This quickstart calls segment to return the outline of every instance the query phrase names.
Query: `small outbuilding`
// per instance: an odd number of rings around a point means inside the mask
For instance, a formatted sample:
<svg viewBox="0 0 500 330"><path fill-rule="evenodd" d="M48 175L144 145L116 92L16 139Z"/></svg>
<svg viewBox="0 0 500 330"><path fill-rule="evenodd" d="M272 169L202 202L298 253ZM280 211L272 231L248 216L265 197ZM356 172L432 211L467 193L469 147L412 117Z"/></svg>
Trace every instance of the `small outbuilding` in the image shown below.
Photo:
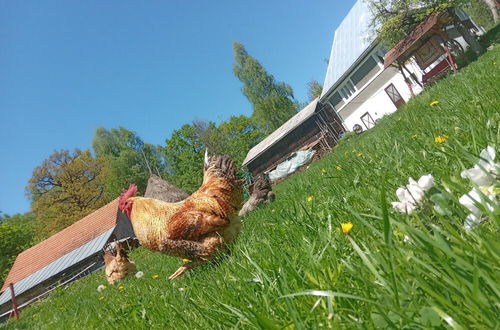
<svg viewBox="0 0 500 330"><path fill-rule="evenodd" d="M243 162L243 166L246 166L254 178L262 173L266 173L274 169L278 165L294 155L297 151L314 148L313 149L329 150L336 144L339 138L344 132L344 128L339 117L335 113L332 108L327 105L319 105L319 99L316 99L309 104L249 151Z"/></svg>
<svg viewBox="0 0 500 330"><path fill-rule="evenodd" d="M45 240L19 254L16 259L1 289L0 298L0 318L8 317L12 310L12 290L16 301L17 308L22 308L43 297L56 288L71 282L102 267L102 248L110 241L134 236L130 222L124 213L118 211L118 198L111 202Z"/></svg>

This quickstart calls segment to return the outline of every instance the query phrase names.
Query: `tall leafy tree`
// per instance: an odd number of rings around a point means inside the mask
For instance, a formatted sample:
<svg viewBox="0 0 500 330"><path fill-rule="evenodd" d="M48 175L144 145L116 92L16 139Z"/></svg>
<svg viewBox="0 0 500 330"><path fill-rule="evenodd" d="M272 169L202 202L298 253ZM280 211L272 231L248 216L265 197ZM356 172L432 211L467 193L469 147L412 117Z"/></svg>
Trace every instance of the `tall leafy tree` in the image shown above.
<svg viewBox="0 0 500 330"><path fill-rule="evenodd" d="M464 8L467 13L472 17L475 22L486 29L490 29L499 21L500 17L500 1L496 0L471 0Z"/></svg>
<svg viewBox="0 0 500 330"><path fill-rule="evenodd" d="M148 179L151 172L165 176L167 168L160 147L143 142L141 138L131 131L121 127L108 130L102 127L98 127L95 131L92 144L95 155L105 161L108 171L105 181L105 191L108 199L115 199L131 182L137 185L140 193L144 193Z"/></svg>
<svg viewBox="0 0 500 330"><path fill-rule="evenodd" d="M411 32L415 27L432 13L449 13L454 19L455 26L476 53L480 53L483 49L462 24L452 9L454 7L462 7L470 2L470 0L373 0L367 0L374 16L373 25L377 27L377 36L389 49Z"/></svg>
<svg viewBox="0 0 500 330"><path fill-rule="evenodd" d="M274 131L297 112L298 108L298 103L294 101L293 91L290 85L282 82L277 82L273 76L268 73L257 60L249 55L244 47L241 43L235 42L233 46L235 61L233 68L233 72L243 84L242 91L253 106L253 112L252 117L261 128L267 133Z"/></svg>
<svg viewBox="0 0 500 330"><path fill-rule="evenodd" d="M32 200L32 210L36 213L37 219L44 224L37 233L38 237L47 237L70 225L89 213L105 204L106 200L104 194L104 180L106 176L106 168L103 160L93 158L90 151L76 149L72 152L65 150L57 151L52 154L39 166L35 168L27 186L27 194Z"/></svg>
<svg viewBox="0 0 500 330"><path fill-rule="evenodd" d="M30 247L33 243L35 228L35 217L33 213L28 213L24 214L18 214L11 217L6 215L0 216L0 283L3 283L17 255L24 250Z"/></svg>
<svg viewBox="0 0 500 330"><path fill-rule="evenodd" d="M211 153L221 153L221 140L216 124L213 122L201 120L194 120L191 125L194 129L195 133L195 138L190 140L199 142L204 148L208 148Z"/></svg>
<svg viewBox="0 0 500 330"><path fill-rule="evenodd" d="M315 80L312 80L308 82L308 95L309 101L312 101L321 95L323 87L319 82Z"/></svg>
<svg viewBox="0 0 500 330"><path fill-rule="evenodd" d="M194 192L200 185L202 181L202 176L204 151L206 147L202 140L203 135L199 125L189 124L185 124L179 129L174 131L169 139L166 140L166 145L164 149L166 159L171 166L172 173L171 180L180 188L189 193Z"/></svg>
<svg viewBox="0 0 500 330"><path fill-rule="evenodd" d="M199 120L195 121L191 124L185 124L179 129L173 132L171 138L166 140L165 155L171 165L172 173L170 177L171 181L187 192L193 192L200 186L202 179L203 160L205 149L208 149L210 155L217 154L229 154L238 166L241 165L250 148L255 145L265 136L252 119L242 115L237 117L235 116L217 126L212 122L208 122Z"/></svg>
<svg viewBox="0 0 500 330"><path fill-rule="evenodd" d="M220 124L217 129L219 139L221 140L219 153L227 154L232 157L232 158L239 167L241 165L249 150L265 137L265 134L257 127L252 119L243 115L239 116L233 116L228 120Z"/></svg>
<svg viewBox="0 0 500 330"><path fill-rule="evenodd" d="M492 18L495 24L497 24L500 20L500 2L497 0L483 0L480 2L483 2L487 7L489 9L492 16Z"/></svg>

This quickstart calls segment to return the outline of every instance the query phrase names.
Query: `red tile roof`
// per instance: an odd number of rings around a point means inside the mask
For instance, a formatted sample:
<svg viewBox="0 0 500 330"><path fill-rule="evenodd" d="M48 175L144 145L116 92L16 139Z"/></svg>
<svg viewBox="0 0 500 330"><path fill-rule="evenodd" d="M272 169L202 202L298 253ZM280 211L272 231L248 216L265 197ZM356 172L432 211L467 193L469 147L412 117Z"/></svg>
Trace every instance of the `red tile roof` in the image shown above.
<svg viewBox="0 0 500 330"><path fill-rule="evenodd" d="M8 288L9 283L15 283L44 267L71 251L90 241L117 224L118 205L118 199L115 200L97 210L38 244L24 251L18 255L8 275L0 292Z"/></svg>

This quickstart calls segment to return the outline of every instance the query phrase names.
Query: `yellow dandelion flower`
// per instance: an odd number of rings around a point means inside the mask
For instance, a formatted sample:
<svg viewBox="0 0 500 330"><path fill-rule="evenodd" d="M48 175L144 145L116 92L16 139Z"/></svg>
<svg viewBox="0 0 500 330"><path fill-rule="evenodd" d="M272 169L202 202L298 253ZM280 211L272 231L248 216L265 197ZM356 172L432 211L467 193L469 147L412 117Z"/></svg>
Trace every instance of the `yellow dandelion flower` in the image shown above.
<svg viewBox="0 0 500 330"><path fill-rule="evenodd" d="M337 171L341 171L342 169L343 168L339 165L337 165L336 168Z"/></svg>
<svg viewBox="0 0 500 330"><path fill-rule="evenodd" d="M350 222L346 222L348 223L341 223L341 226L342 232L347 234L350 233L351 230L353 226L354 225Z"/></svg>
<svg viewBox="0 0 500 330"><path fill-rule="evenodd" d="M122 285L121 284L118 288L119 290L123 290L125 287Z"/></svg>
<svg viewBox="0 0 500 330"><path fill-rule="evenodd" d="M105 299L105 297L104 296L100 296L98 299L101 301Z"/></svg>
<svg viewBox="0 0 500 330"><path fill-rule="evenodd" d="M417 134L413 134L412 133L411 138L416 139L417 138Z"/></svg>
<svg viewBox="0 0 500 330"><path fill-rule="evenodd" d="M312 196L308 196L307 199L308 202L312 202L314 197L311 195Z"/></svg>
<svg viewBox="0 0 500 330"><path fill-rule="evenodd" d="M436 137L434 138L436 139L434 139L436 143L443 143L447 140L448 136L446 135L441 135Z"/></svg>
<svg viewBox="0 0 500 330"><path fill-rule="evenodd" d="M192 261L189 259L184 258L184 259L181 260L186 263Z"/></svg>
<svg viewBox="0 0 500 330"><path fill-rule="evenodd" d="M157 274L155 274L151 276L153 277L151 278L155 279L159 278L159 275Z"/></svg>
<svg viewBox="0 0 500 330"><path fill-rule="evenodd" d="M435 100L431 102L430 105L431 106L435 106L439 104L440 102L436 100Z"/></svg>

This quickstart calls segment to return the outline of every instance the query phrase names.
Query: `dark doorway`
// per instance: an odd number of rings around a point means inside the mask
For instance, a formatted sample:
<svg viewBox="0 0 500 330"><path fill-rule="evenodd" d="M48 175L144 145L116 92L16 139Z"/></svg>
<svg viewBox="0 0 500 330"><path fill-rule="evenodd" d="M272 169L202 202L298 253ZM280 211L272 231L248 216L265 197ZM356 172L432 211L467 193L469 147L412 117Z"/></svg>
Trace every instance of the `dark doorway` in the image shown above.
<svg viewBox="0 0 500 330"><path fill-rule="evenodd" d="M400 108L401 106L405 104L405 102L398 91L392 83L390 85L385 88L385 90L387 94L396 107L396 108Z"/></svg>

